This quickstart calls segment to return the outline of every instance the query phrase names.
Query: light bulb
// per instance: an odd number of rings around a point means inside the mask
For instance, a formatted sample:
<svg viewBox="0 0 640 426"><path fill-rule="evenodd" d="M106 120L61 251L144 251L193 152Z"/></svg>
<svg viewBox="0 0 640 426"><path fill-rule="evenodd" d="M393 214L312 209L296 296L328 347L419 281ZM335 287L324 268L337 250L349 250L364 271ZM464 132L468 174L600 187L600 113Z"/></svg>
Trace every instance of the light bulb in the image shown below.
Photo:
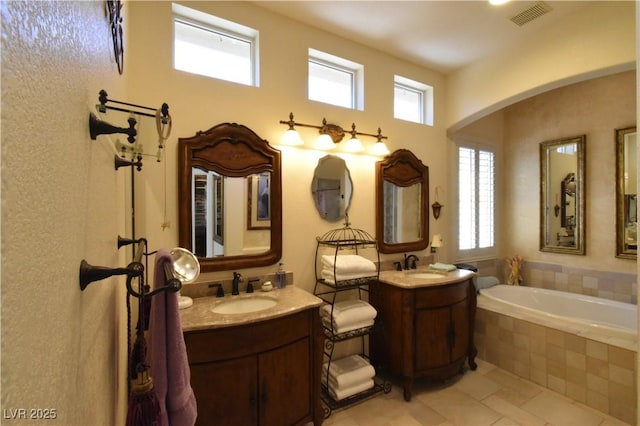
<svg viewBox="0 0 640 426"><path fill-rule="evenodd" d="M352 138L348 140L345 146L345 151L350 152L359 152L363 150L364 149L362 144L359 139L355 138L357 137L352 137Z"/></svg>
<svg viewBox="0 0 640 426"><path fill-rule="evenodd" d="M294 146L300 145L304 144L298 133L295 129L290 129L285 132L285 133L283 137L283 145Z"/></svg>
<svg viewBox="0 0 640 426"><path fill-rule="evenodd" d="M332 139L331 140L331 136L325 133L326 134L321 134L317 139L315 148L321 150L328 150L333 149L335 145Z"/></svg>
<svg viewBox="0 0 640 426"><path fill-rule="evenodd" d="M371 150L372 154L376 155L377 156L385 156L389 154L390 154L390 152L388 148L384 142L380 141L379 141L374 144L374 145Z"/></svg>

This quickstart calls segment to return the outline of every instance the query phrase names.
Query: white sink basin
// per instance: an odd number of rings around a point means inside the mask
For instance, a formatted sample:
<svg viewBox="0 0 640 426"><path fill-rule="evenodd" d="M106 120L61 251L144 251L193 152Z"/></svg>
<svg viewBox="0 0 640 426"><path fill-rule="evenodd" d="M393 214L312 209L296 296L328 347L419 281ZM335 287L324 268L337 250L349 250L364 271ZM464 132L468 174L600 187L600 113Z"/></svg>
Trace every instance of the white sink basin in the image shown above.
<svg viewBox="0 0 640 426"><path fill-rule="evenodd" d="M412 272L414 273L409 273L408 276L412 278L423 279L427 278L425 279L442 278L446 276L447 275L429 272Z"/></svg>
<svg viewBox="0 0 640 426"><path fill-rule="evenodd" d="M251 297L245 298L233 299L221 302L212 308L212 312L220 314L242 314L255 312L271 308L277 304L277 300L264 297Z"/></svg>

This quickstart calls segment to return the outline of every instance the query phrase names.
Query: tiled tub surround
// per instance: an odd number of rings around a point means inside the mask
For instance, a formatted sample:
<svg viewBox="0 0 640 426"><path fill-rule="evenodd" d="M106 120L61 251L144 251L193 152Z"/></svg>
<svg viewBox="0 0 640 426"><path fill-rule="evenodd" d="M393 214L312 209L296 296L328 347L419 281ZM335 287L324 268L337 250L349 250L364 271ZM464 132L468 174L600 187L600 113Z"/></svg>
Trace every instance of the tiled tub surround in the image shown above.
<svg viewBox="0 0 640 426"><path fill-rule="evenodd" d="M567 265L528 261L525 260L521 273L523 277L523 285L589 295L623 302L637 304L637 275L635 274L585 269ZM478 276L496 276L502 284L507 282L509 268L504 259L496 259L471 263L478 267Z"/></svg>
<svg viewBox="0 0 640 426"><path fill-rule="evenodd" d="M541 319L528 315L525 311L490 300L480 295L478 299L475 339L479 357L501 368L631 424L636 422L636 343L588 333L583 329L555 319Z"/></svg>

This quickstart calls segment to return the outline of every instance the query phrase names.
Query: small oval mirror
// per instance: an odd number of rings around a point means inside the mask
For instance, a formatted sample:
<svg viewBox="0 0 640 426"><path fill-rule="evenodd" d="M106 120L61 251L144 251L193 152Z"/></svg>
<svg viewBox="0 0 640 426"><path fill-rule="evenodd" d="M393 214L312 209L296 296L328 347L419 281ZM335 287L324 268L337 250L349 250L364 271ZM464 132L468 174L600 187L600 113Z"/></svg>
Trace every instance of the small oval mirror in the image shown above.
<svg viewBox="0 0 640 426"><path fill-rule="evenodd" d="M318 212L322 218L330 222L334 222L343 219L350 206L352 194L352 182L349 171L344 160L336 156L328 155L319 160L314 173L311 190L315 205Z"/></svg>

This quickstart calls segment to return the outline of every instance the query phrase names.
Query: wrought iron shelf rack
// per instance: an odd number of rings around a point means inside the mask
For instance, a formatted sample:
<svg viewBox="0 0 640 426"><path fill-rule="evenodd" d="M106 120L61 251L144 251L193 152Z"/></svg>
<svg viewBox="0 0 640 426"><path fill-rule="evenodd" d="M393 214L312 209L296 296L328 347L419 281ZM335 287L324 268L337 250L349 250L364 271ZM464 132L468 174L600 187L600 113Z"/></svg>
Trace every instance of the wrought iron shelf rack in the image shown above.
<svg viewBox="0 0 640 426"><path fill-rule="evenodd" d="M380 258L376 239L364 230L351 228L347 220L344 227L331 230L317 239L315 270L316 283L314 289L314 294L324 300L325 303L331 305L331 315L338 295L344 292L356 292L359 299L368 301L369 287L378 283ZM328 280L322 277L322 263L321 259L323 255L333 255L335 260L341 254L357 254L375 262L377 266L375 274L369 276L346 280ZM325 418L329 417L333 411L361 402L383 392L387 393L391 391L391 384L384 376L380 366L374 366L376 373L374 380L374 386L364 391L340 400L333 398L328 388L329 368L321 381L322 385L321 398L324 404ZM334 332L332 321L327 323L323 321L323 326L325 338L324 349L325 360L330 367L334 354L335 344L358 338L360 342L360 354L365 360L369 360L366 338L369 334L378 332L377 324L381 320L377 317L374 325L341 333Z"/></svg>

